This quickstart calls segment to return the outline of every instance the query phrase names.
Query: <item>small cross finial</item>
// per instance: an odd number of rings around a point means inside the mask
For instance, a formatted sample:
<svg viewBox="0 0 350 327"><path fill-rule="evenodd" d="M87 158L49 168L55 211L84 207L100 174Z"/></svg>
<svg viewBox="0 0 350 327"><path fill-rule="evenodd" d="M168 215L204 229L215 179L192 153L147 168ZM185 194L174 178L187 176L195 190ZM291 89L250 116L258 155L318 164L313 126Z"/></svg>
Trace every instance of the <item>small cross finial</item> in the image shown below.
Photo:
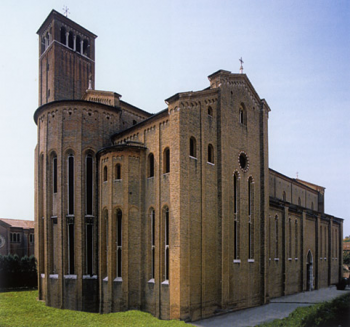
<svg viewBox="0 0 350 327"><path fill-rule="evenodd" d="M63 6L63 9L62 9L65 16L68 17L68 14L70 14L69 9L67 6Z"/></svg>
<svg viewBox="0 0 350 327"><path fill-rule="evenodd" d="M241 64L240 69L240 73L243 74L243 65L244 61L242 60L242 56L239 60Z"/></svg>

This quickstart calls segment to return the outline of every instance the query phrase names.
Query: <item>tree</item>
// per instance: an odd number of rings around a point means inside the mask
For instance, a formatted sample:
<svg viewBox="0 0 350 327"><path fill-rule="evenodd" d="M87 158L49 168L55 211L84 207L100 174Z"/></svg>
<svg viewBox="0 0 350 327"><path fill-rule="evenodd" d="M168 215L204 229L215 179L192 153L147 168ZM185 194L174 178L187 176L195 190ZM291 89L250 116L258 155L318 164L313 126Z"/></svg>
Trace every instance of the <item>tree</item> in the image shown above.
<svg viewBox="0 0 350 327"><path fill-rule="evenodd" d="M347 265L350 265L350 251L343 251L343 263Z"/></svg>

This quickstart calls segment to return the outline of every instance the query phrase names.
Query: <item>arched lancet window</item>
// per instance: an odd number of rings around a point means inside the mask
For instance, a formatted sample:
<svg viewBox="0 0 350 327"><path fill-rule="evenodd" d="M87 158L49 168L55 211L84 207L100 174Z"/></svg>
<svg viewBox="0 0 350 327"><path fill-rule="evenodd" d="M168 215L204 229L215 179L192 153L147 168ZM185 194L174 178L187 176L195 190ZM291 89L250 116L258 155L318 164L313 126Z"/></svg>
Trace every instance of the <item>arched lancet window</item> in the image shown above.
<svg viewBox="0 0 350 327"><path fill-rule="evenodd" d="M248 182L248 216L249 214L248 221L248 247L249 245L248 253L249 259L253 259L254 257L254 207L254 203L253 199L254 199L253 185L253 181L252 177L249 177Z"/></svg>
<svg viewBox="0 0 350 327"><path fill-rule="evenodd" d="M170 149L168 148L166 148L163 153L163 173L169 173L170 171Z"/></svg>
<svg viewBox="0 0 350 327"><path fill-rule="evenodd" d="M109 240L109 231L108 233L109 225L108 217L109 215L108 211L105 207L102 212L101 227L100 238L101 236L101 259L100 257L101 263L101 270L102 278L104 278L108 276L108 268L109 262L108 258Z"/></svg>
<svg viewBox="0 0 350 327"><path fill-rule="evenodd" d="M239 189L239 180L238 173L236 172L233 177L233 193L234 191L233 197L233 201L234 221L234 259L237 260L239 259L239 218L238 211L239 193L238 195Z"/></svg>
<svg viewBox="0 0 350 327"><path fill-rule="evenodd" d="M295 258L298 258L298 222L296 218L295 223L295 236L294 234L295 242Z"/></svg>
<svg viewBox="0 0 350 327"><path fill-rule="evenodd" d="M118 180L122 179L121 176L121 164L117 163L115 166L115 179L119 179Z"/></svg>
<svg viewBox="0 0 350 327"><path fill-rule="evenodd" d="M285 203L286 199L286 193L287 192L283 191L283 200Z"/></svg>
<svg viewBox="0 0 350 327"><path fill-rule="evenodd" d="M291 218L289 218L288 225L289 238L288 243L289 244L288 248L289 254L289 258L292 258L292 222Z"/></svg>
<svg viewBox="0 0 350 327"><path fill-rule="evenodd" d="M150 153L148 156L148 177L154 177L154 157L153 153Z"/></svg>
<svg viewBox="0 0 350 327"><path fill-rule="evenodd" d="M163 242L164 248L164 254L163 273L163 279L168 282L169 278L170 267L169 264L170 263L169 256L169 222L170 224L169 217L169 208L164 206L163 210L163 214L164 232Z"/></svg>
<svg viewBox="0 0 350 327"><path fill-rule="evenodd" d="M311 210L314 210L314 204L315 203L311 202Z"/></svg>
<svg viewBox="0 0 350 327"><path fill-rule="evenodd" d="M93 221L91 217L86 223L86 235L85 239L86 243L86 263L85 268L86 274L90 276L94 274L93 263L94 258L93 245L94 238L93 231Z"/></svg>
<svg viewBox="0 0 350 327"><path fill-rule="evenodd" d="M73 154L69 154L68 157L68 214L70 215L74 215L74 158Z"/></svg>
<svg viewBox="0 0 350 327"><path fill-rule="evenodd" d="M298 205L301 206L301 199L302 198L298 197Z"/></svg>
<svg viewBox="0 0 350 327"><path fill-rule="evenodd" d="M85 56L89 56L89 50L90 46L88 40L85 39L83 42L83 53Z"/></svg>
<svg viewBox="0 0 350 327"><path fill-rule="evenodd" d="M117 249L116 254L117 258L116 259L117 265L116 269L117 273L117 278L121 278L122 276L122 211L119 209L117 209L116 213L116 217L117 221L116 222L117 229L116 234L116 239Z"/></svg>
<svg viewBox="0 0 350 327"><path fill-rule="evenodd" d="M278 240L279 236L278 229L278 217L276 214L275 219L275 258L278 258L279 253Z"/></svg>
<svg viewBox="0 0 350 327"><path fill-rule="evenodd" d="M107 166L104 166L103 173L103 180L105 183L108 179L108 171Z"/></svg>
<svg viewBox="0 0 350 327"><path fill-rule="evenodd" d="M240 124L245 125L247 124L246 115L246 111L245 106L242 102L239 109L239 120Z"/></svg>
<svg viewBox="0 0 350 327"><path fill-rule="evenodd" d="M65 45L66 45L66 29L63 27L61 27L60 34L60 42Z"/></svg>
<svg viewBox="0 0 350 327"><path fill-rule="evenodd" d="M211 106L209 106L208 109L208 116L213 117L213 110Z"/></svg>
<svg viewBox="0 0 350 327"><path fill-rule="evenodd" d="M210 163L214 163L214 149L212 145L210 143L208 146L208 162Z"/></svg>
<svg viewBox="0 0 350 327"><path fill-rule="evenodd" d="M57 185L58 187L57 180L57 172L58 174L57 167L57 158L56 154L53 154L52 157L52 178L53 178L52 182L53 188L53 192L54 194L57 193Z"/></svg>
<svg viewBox="0 0 350 327"><path fill-rule="evenodd" d="M152 208L151 207L150 214L150 235L151 261L151 279L154 279L155 277L155 210Z"/></svg>
<svg viewBox="0 0 350 327"><path fill-rule="evenodd" d="M73 49L74 45L74 37L73 32L69 32L68 43L68 47L72 49Z"/></svg>
<svg viewBox="0 0 350 327"><path fill-rule="evenodd" d="M86 214L89 215L93 215L93 158L91 154L86 155L86 183L85 187L86 191Z"/></svg>
<svg viewBox="0 0 350 327"><path fill-rule="evenodd" d="M190 140L190 156L194 157L195 159L196 157L196 139L193 137L191 137Z"/></svg>
<svg viewBox="0 0 350 327"><path fill-rule="evenodd" d="M68 218L67 221L67 227L68 247L67 246L68 253L68 274L74 274L75 272L74 266L75 264L75 250L74 245L75 241L74 226L74 219L70 218Z"/></svg>
<svg viewBox="0 0 350 327"><path fill-rule="evenodd" d="M77 36L76 37L76 51L80 53L81 53L81 39L79 35Z"/></svg>

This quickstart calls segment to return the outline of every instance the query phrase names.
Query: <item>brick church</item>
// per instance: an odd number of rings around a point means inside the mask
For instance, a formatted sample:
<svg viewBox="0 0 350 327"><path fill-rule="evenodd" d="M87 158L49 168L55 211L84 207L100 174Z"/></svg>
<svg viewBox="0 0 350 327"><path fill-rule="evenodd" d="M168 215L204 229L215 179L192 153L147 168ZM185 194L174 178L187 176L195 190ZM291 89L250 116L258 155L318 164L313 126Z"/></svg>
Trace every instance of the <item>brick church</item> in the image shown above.
<svg viewBox="0 0 350 327"><path fill-rule="evenodd" d="M342 273L342 219L324 213L325 188L299 179L290 178L268 167L268 119L270 108L265 100L261 99L246 75L220 70L210 75L208 88L199 91L178 93L165 100L167 108L156 114L149 113L122 100L119 93L95 90L95 35L53 9L39 29L39 106L34 115L37 131L37 145L35 151L35 250L38 261L39 296L47 305L59 308L105 313L136 309L146 311L162 319L196 320L230 310L237 310L264 304L274 297L322 288L337 283Z"/></svg>

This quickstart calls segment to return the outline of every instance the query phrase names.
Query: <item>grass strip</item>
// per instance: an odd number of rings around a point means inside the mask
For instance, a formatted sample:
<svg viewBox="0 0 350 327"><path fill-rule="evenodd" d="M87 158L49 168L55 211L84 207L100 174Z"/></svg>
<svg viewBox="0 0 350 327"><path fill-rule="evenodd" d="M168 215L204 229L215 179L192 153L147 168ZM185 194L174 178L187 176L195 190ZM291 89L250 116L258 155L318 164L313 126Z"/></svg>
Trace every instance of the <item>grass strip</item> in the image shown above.
<svg viewBox="0 0 350 327"><path fill-rule="evenodd" d="M46 306L43 302L37 301L38 291L22 291L18 292L12 292L0 293L0 326L5 327L9 326L14 327L20 326L22 327L33 326L37 327L78 326L90 327L91 326L116 326L120 327L124 326L179 327L189 326L182 321L170 320L171 321L160 320L147 313L133 310L125 312L106 314L90 313L68 310L58 309Z"/></svg>

